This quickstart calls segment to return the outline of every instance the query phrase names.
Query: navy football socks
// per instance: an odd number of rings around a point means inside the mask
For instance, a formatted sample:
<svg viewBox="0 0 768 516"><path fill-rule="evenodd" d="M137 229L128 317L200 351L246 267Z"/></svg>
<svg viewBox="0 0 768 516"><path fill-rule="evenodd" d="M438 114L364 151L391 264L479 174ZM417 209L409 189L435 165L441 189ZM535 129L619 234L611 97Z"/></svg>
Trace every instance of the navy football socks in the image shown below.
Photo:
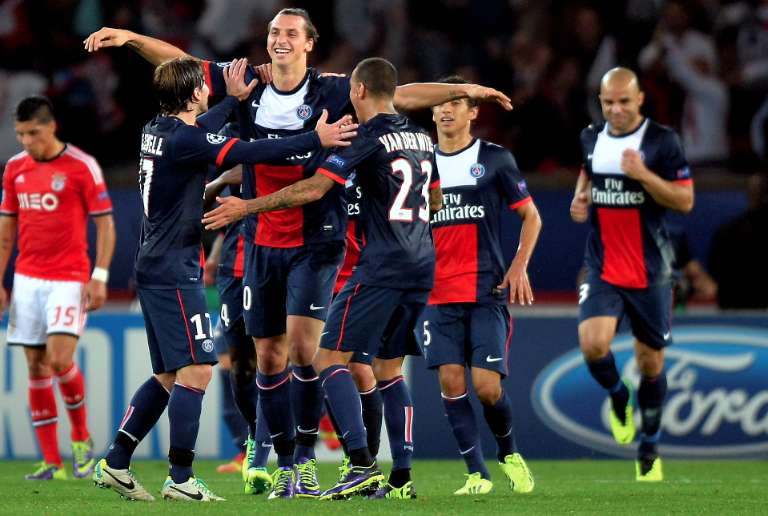
<svg viewBox="0 0 768 516"><path fill-rule="evenodd" d="M362 416L367 435L367 443L370 454L375 458L378 454L380 444L381 430L383 418L383 400L382 395L378 388L376 387L366 392L361 392L360 395L362 406Z"/></svg>
<svg viewBox="0 0 768 516"><path fill-rule="evenodd" d="M257 406L257 401L259 396L259 392L252 375L237 375L234 368L230 371L230 380L232 395L236 406L248 426L249 435L253 436L256 432Z"/></svg>
<svg viewBox="0 0 768 516"><path fill-rule="evenodd" d="M170 475L174 482L178 484L186 482L193 474L192 467L195 446L198 434L204 391L183 385L177 382L174 386L168 401L168 414L170 426L170 449L169 453Z"/></svg>
<svg viewBox="0 0 768 516"><path fill-rule="evenodd" d="M249 427L234 400L233 384L231 381L230 371L219 368L218 372L222 383L222 417L226 426L232 437L235 447L242 451L243 444L248 434Z"/></svg>
<svg viewBox="0 0 768 516"><path fill-rule="evenodd" d="M286 368L283 372L273 375L267 375L260 372L256 374L259 391L259 398L278 460L278 467L290 467L294 465L295 429L291 407L290 386L290 370Z"/></svg>
<svg viewBox="0 0 768 516"><path fill-rule="evenodd" d="M453 399L442 395L443 404L450 424L458 444L460 453L465 462L470 473L480 473L483 478L490 479L490 475L484 463L479 432L475 418L474 412L469 400L468 392Z"/></svg>
<svg viewBox="0 0 768 516"><path fill-rule="evenodd" d="M315 458L315 452L314 448L317 441L319 429L319 422L322 415L323 393L318 376L311 365L293 367L293 378L291 382L290 394L294 412L294 419L296 423L296 448L294 454L295 462L299 463L305 460Z"/></svg>
<svg viewBox="0 0 768 516"><path fill-rule="evenodd" d="M497 457L499 462L503 462L506 456L517 452L513 423L512 406L510 401L505 392L503 390L501 396L494 405L487 405L483 404L483 409L484 417L497 442Z"/></svg>
<svg viewBox="0 0 768 516"><path fill-rule="evenodd" d="M412 435L413 423L413 404L407 384L401 375L393 379L378 382L378 388L384 403L384 416L388 434L393 461L392 470L410 469L413 450L413 439Z"/></svg>
<svg viewBox="0 0 768 516"><path fill-rule="evenodd" d="M659 376L653 377L642 376L639 385L637 398L642 418L642 432L640 436L640 442L639 455L654 456L657 454L657 445L660 435L660 427L662 415L662 406L667 390L667 381L666 374L662 372Z"/></svg>
<svg viewBox="0 0 768 516"><path fill-rule="evenodd" d="M320 380L333 414L341 432L341 437L345 439L350 455L350 459L353 465L367 467L371 465L372 461L367 445L366 431L362 419L360 397L351 374L346 367L339 365L332 365L320 373Z"/></svg>
<svg viewBox="0 0 768 516"><path fill-rule="evenodd" d="M266 420L263 414L262 404L260 400L257 405L257 415L256 429L254 438L256 447L253 461L251 466L256 467L266 467L268 461L269 453L272 447L272 442Z"/></svg>
<svg viewBox="0 0 768 516"><path fill-rule="evenodd" d="M136 448L157 422L168 404L169 394L156 378L152 376L143 384L139 388L134 394L113 442L110 446L106 456L107 465L116 469L125 469L129 467L132 455Z"/></svg>
<svg viewBox="0 0 768 516"><path fill-rule="evenodd" d="M609 351L605 357L595 361L586 361L586 364L592 376L604 389L608 390L611 398L613 410L620 421L625 422L625 410L626 406L629 401L629 392L621 379L615 363L614 355Z"/></svg>

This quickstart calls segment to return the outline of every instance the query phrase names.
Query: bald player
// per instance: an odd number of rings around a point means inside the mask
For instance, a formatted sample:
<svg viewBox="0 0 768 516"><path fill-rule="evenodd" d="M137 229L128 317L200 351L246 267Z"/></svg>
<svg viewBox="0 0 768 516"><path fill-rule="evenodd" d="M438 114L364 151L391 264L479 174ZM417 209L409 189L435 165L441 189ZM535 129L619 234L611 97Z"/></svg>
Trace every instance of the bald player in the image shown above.
<svg viewBox="0 0 768 516"><path fill-rule="evenodd" d="M599 97L605 122L588 126L580 135L584 162L570 209L571 218L578 223L590 221L591 227L585 251L586 278L579 288L579 344L590 374L608 393L611 403L609 419L614 439L621 444L632 444L636 433L633 415L635 400L632 384L620 377L610 346L622 317L626 316L631 325L640 380L636 400L642 417L636 466L636 480L641 481L661 481L663 477L658 448L663 403L667 388L664 366L664 349L672 343L671 328L673 248L664 219L668 209L686 213L691 211L694 201L693 185L689 167L677 134L670 128L658 124L639 113L644 99L636 74L627 68L614 68L603 75Z"/></svg>

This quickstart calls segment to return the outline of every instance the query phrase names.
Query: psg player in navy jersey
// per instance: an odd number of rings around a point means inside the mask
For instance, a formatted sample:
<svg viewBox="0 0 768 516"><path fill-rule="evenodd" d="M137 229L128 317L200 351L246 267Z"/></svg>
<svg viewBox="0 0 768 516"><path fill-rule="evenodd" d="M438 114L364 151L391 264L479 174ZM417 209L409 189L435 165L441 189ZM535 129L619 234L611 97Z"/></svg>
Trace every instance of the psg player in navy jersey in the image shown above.
<svg viewBox="0 0 768 516"><path fill-rule="evenodd" d="M428 134L405 117L395 113L392 103L396 82L396 71L390 63L379 57L361 61L352 73L350 97L361 125L358 137L349 148L329 156L313 176L265 197L245 201L225 198L218 208L206 214L203 221L210 230L243 217L248 213L293 207L316 200L330 191L335 183L344 185L354 171L362 192L360 223L366 239L357 268L333 302L314 365L319 373L331 408L349 449L351 466L348 473L321 496L325 498L343 497L367 488L383 479L367 447L365 430L360 412L360 396L346 366L354 352L378 353L385 333L398 334L397 325L411 330L426 302L434 274L434 250L428 221L431 209L439 209L441 202L439 182L434 173L434 149ZM389 483L376 495L385 496L397 490L402 498L414 497L408 457L404 457L399 474L395 476L396 462ZM405 410L403 440L411 442L412 411ZM390 347L405 346L403 339L386 343ZM411 406L410 400L402 400L403 406Z"/></svg>
<svg viewBox="0 0 768 516"><path fill-rule="evenodd" d="M346 215L342 186L335 185L330 194L305 205L250 216L245 220L246 253L243 294L248 303L244 313L246 330L255 340L258 358L257 380L266 416L282 472L270 497L275 498L294 496L292 467L295 463L299 477L295 492L298 496L313 497L319 495L314 450L322 405L322 393L318 377L311 364L319 343L337 272L343 258ZM259 84L248 100L239 107L241 138L279 138L306 131L325 107L333 120L352 110L349 100L350 82L346 76L323 76L307 65L307 59L318 40L318 34L306 10L290 8L279 11L268 26L267 49L271 59L271 84ZM328 154L322 152L304 153L246 168L243 180L243 196L248 199L266 195L312 175ZM510 100L498 91L477 85L409 84L396 88L394 103L400 109L426 108L452 98L465 96L497 102L511 110ZM87 50L126 45L155 64L185 54L182 50L161 41L124 30L104 28L89 36L84 43ZM221 65L205 62L207 83L215 96L222 92ZM291 374L288 368L289 359L294 366Z"/></svg>
<svg viewBox="0 0 768 516"><path fill-rule="evenodd" d="M586 279L579 287L579 342L589 371L598 383L609 392L611 403L609 418L613 436L620 444L630 444L635 438L632 386L620 378L610 347L620 319L625 315L629 320L635 340L635 354L640 376L637 400L642 422L636 466L636 480L641 481L660 481L664 478L657 447L667 382L664 370L664 348L672 342L671 329L673 248L664 220L667 209L688 213L692 209L694 200L693 185L688 165L678 137L672 130L639 114L644 98L635 73L625 68L614 68L605 74L601 82L600 97L605 123L586 127L581 136L584 165L578 180L570 210L572 219L577 222L590 220L592 228L588 238L585 256Z"/></svg>
<svg viewBox="0 0 768 516"><path fill-rule="evenodd" d="M138 483L128 468L133 451L168 407L170 426L169 475L161 491L165 498L195 501L215 501L223 499L210 492L205 483L193 476L192 465L204 392L212 375L212 364L216 363L211 324L202 289L201 244L202 229L198 221L202 213L204 181L210 164L229 166L243 162L254 162L311 150L320 145L345 145L344 139L356 133L341 129L344 119L333 125L318 124L317 132L276 141L245 142L208 132L220 129L240 99L248 96L255 85L243 83L245 60L236 61L225 72L229 97L205 115L208 105L208 90L199 61L187 58L177 58L164 63L155 70L153 84L160 102L161 113L145 126L142 135L139 183L143 202L144 216L135 266L138 294L146 324L153 374L135 393L108 454L96 466L94 476L97 485L114 489L126 498L150 501L154 498Z"/></svg>
<svg viewBox="0 0 768 516"><path fill-rule="evenodd" d="M533 478L515 443L511 403L501 385L501 379L508 374L508 355L513 325L506 303L532 304L533 297L526 270L541 228L541 220L512 154L504 148L473 137L471 127L478 114L477 103L469 99L457 99L434 107L432 111L438 134L436 161L443 192L443 209L432 216L432 230L435 242L437 264L434 289L418 325L423 351L429 367L438 370L442 397L447 416L469 471L466 482L455 494L460 495L487 494L493 486L484 461L479 432L468 396L466 368L471 368L472 383L483 406L483 415L498 444L497 460L515 492L530 492L534 486ZM509 267L505 266L501 246L501 210L514 210L523 219L519 247ZM448 77L444 82L462 82L460 77Z"/></svg>

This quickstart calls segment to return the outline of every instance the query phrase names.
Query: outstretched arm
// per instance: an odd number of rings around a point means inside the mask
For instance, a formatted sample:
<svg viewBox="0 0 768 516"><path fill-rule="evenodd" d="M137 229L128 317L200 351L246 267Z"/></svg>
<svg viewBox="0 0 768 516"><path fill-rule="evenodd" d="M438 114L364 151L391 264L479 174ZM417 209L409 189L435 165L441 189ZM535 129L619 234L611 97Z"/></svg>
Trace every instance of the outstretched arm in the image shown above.
<svg viewBox="0 0 768 516"><path fill-rule="evenodd" d="M427 108L458 98L470 98L485 102L495 102L508 111L512 109L511 99L503 93L495 89L475 84L414 83L396 87L394 103L397 110L412 111Z"/></svg>
<svg viewBox="0 0 768 516"><path fill-rule="evenodd" d="M292 208L316 201L323 197L334 185L334 181L321 173L315 173L312 177L302 180L271 194L254 199L244 200L233 197L217 198L220 206L204 215L202 222L207 230L218 229L243 218L249 214Z"/></svg>
<svg viewBox="0 0 768 516"><path fill-rule="evenodd" d="M189 55L182 50L164 41L127 30L104 27L89 35L84 41L84 49L89 52L95 52L103 48L127 46L139 54L146 60L156 66L170 59Z"/></svg>

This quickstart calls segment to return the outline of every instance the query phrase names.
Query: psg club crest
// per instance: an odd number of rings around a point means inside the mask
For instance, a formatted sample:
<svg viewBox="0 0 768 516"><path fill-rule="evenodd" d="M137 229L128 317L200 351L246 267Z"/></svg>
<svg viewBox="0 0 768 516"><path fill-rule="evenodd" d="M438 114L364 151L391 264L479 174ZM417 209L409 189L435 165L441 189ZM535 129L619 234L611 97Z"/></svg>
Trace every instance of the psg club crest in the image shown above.
<svg viewBox="0 0 768 516"><path fill-rule="evenodd" d="M470 174L473 178L477 179L482 177L485 173L485 166L480 163L474 163L470 168Z"/></svg>
<svg viewBox="0 0 768 516"><path fill-rule="evenodd" d="M299 119L303 120L307 120L311 117L312 113L312 109L308 104L303 104L296 109L296 113Z"/></svg>
<svg viewBox="0 0 768 516"><path fill-rule="evenodd" d="M212 352L214 348L214 344L212 340L211 339L207 339L203 341L202 346L203 350L208 353Z"/></svg>
<svg viewBox="0 0 768 516"><path fill-rule="evenodd" d="M51 188L53 191L58 192L62 191L65 187L66 181L66 175L53 175L52 179Z"/></svg>

